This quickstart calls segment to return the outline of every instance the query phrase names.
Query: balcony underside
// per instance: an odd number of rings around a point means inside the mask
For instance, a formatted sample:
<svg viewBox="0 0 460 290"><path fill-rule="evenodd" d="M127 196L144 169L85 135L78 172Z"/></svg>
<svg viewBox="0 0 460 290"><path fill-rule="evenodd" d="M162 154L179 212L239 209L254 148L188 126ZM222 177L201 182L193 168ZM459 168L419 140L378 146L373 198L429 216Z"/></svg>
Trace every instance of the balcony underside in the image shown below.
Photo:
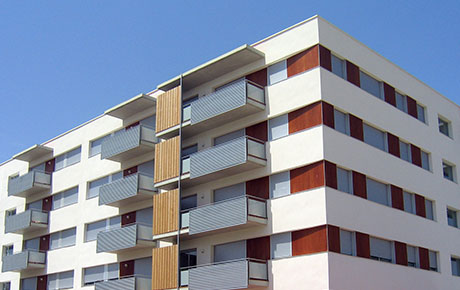
<svg viewBox="0 0 460 290"><path fill-rule="evenodd" d="M118 162L123 162L131 159L151 152L153 157L155 144L147 141L141 141L140 145L134 148L125 151L110 157L104 158L106 159Z"/></svg>
<svg viewBox="0 0 460 290"><path fill-rule="evenodd" d="M18 229L13 230L15 231L11 231L12 233L21 234L30 233L32 232L41 230L46 229L48 228L48 224L36 223L32 222L30 225L30 226L24 228Z"/></svg>

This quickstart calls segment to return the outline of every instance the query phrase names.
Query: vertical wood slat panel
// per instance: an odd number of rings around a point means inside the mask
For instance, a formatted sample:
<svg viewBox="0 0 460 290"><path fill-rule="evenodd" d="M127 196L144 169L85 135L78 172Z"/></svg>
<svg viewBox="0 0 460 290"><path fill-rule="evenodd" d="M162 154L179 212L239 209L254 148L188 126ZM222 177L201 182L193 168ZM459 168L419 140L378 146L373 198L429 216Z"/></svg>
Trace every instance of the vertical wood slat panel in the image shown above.
<svg viewBox="0 0 460 290"><path fill-rule="evenodd" d="M264 260L269 260L270 258L270 236L267 236L263 237L251 239L246 240L247 253L247 258L250 258Z"/></svg>
<svg viewBox="0 0 460 290"><path fill-rule="evenodd" d="M179 193L178 188L170 191L159 194L155 194L153 197L153 235L158 235L175 231L177 231L179 227L178 213L179 205Z"/></svg>
<svg viewBox="0 0 460 290"><path fill-rule="evenodd" d="M180 109L181 104L180 100L181 94L181 87L179 86L165 92L157 97L156 114L156 133L160 132L180 124Z"/></svg>
<svg viewBox="0 0 460 290"><path fill-rule="evenodd" d="M180 142L180 136L178 136L159 143L155 145L155 158L154 181L156 183L161 182L169 179L174 178L179 176Z"/></svg>
<svg viewBox="0 0 460 290"><path fill-rule="evenodd" d="M154 248L152 251L152 290L157 290L177 288L178 283L177 278L177 271L178 249L177 244L172 246L159 248Z"/></svg>

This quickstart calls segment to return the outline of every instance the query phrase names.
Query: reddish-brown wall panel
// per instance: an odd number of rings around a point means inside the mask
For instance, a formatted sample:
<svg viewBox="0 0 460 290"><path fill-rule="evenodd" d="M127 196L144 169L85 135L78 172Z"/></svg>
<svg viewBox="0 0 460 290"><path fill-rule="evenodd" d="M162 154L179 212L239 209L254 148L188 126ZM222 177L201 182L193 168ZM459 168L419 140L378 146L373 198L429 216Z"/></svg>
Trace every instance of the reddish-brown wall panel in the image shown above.
<svg viewBox="0 0 460 290"><path fill-rule="evenodd" d="M262 122L246 128L246 135L250 136L257 139L264 141L267 141L268 139L268 134L267 121L264 121Z"/></svg>
<svg viewBox="0 0 460 290"><path fill-rule="evenodd" d="M333 128L335 127L334 112L334 107L328 103L322 102L322 110L323 120L323 124Z"/></svg>
<svg viewBox="0 0 460 290"><path fill-rule="evenodd" d="M419 254L420 268L422 269L429 270L429 254L428 249L420 247L419 248Z"/></svg>
<svg viewBox="0 0 460 290"><path fill-rule="evenodd" d="M327 250L327 238L326 225L317 227L298 231L292 232L292 255L295 256L328 251Z"/></svg>
<svg viewBox="0 0 460 290"><path fill-rule="evenodd" d="M332 71L331 56L331 51L328 49L320 45L319 44L320 62L320 66L330 71Z"/></svg>
<svg viewBox="0 0 460 290"><path fill-rule="evenodd" d="M353 171L352 173L353 183L353 194L362 198L367 199L367 192L366 181L366 177L365 175L358 172Z"/></svg>
<svg viewBox="0 0 460 290"><path fill-rule="evenodd" d="M416 194L415 193L415 197L416 213L417 215L422 217L426 217L425 199L423 196Z"/></svg>
<svg viewBox="0 0 460 290"><path fill-rule="evenodd" d="M287 59L287 73L288 77L290 77L308 70L318 66L319 64L319 52L318 45L310 48L302 52Z"/></svg>
<svg viewBox="0 0 460 290"><path fill-rule="evenodd" d="M405 243L401 243L401 242L396 241L394 242L395 248L396 264L407 266L408 264L407 251L407 247Z"/></svg>
<svg viewBox="0 0 460 290"><path fill-rule="evenodd" d="M47 290L48 283L47 282L48 280L47 275L45 275L37 277L37 290Z"/></svg>
<svg viewBox="0 0 460 290"><path fill-rule="evenodd" d="M422 166L421 157L421 152L420 148L412 144L411 145L411 151L412 163L416 165L421 167Z"/></svg>
<svg viewBox="0 0 460 290"><path fill-rule="evenodd" d="M124 177L137 173L138 169L138 168L139 167L135 166L124 170L123 173L123 175Z"/></svg>
<svg viewBox="0 0 460 290"><path fill-rule="evenodd" d="M328 250L332 252L340 253L340 231L338 227L332 225L328 225L327 227L328 239Z"/></svg>
<svg viewBox="0 0 460 290"><path fill-rule="evenodd" d="M400 156L399 138L396 136L390 133L387 133L388 145L388 149L389 153L399 158Z"/></svg>
<svg viewBox="0 0 460 290"><path fill-rule="evenodd" d="M337 168L336 164L326 161L325 162L325 178L326 186L336 189L337 189Z"/></svg>
<svg viewBox="0 0 460 290"><path fill-rule="evenodd" d="M52 210L52 200L53 196L51 196L44 198L42 201L42 211L46 211L48 212Z"/></svg>
<svg viewBox="0 0 460 290"><path fill-rule="evenodd" d="M121 218L121 225L124 226L132 224L136 222L136 212L134 211L122 215Z"/></svg>
<svg viewBox="0 0 460 290"><path fill-rule="evenodd" d="M347 79L350 82L354 84L359 87L360 85L360 80L359 67L348 61L346 61Z"/></svg>
<svg viewBox="0 0 460 290"><path fill-rule="evenodd" d="M408 114L416 118L418 117L416 102L414 99L408 96L406 97L407 101L407 104Z"/></svg>
<svg viewBox="0 0 460 290"><path fill-rule="evenodd" d="M318 162L299 168L290 171L290 181L291 193L294 193L310 189L319 187L324 186L324 164L322 160Z"/></svg>
<svg viewBox="0 0 460 290"><path fill-rule="evenodd" d="M50 246L50 235L44 235L46 236L41 236L39 242L39 250L42 251L48 251Z"/></svg>
<svg viewBox="0 0 460 290"><path fill-rule="evenodd" d="M350 136L362 141L364 140L363 135L363 120L353 115L349 114L350 132Z"/></svg>
<svg viewBox="0 0 460 290"><path fill-rule="evenodd" d="M369 235L364 233L356 232L355 235L356 239L357 255L359 257L370 258L370 246Z"/></svg>
<svg viewBox="0 0 460 290"><path fill-rule="evenodd" d="M247 79L251 81L264 87L267 86L267 69L265 68L263 69L253 73L246 76L246 80Z"/></svg>
<svg viewBox="0 0 460 290"><path fill-rule="evenodd" d="M265 260L269 260L270 258L270 238L271 237L267 236L266 237L262 237L253 239L250 239L246 241L247 247L247 257L250 258Z"/></svg>
<svg viewBox="0 0 460 290"><path fill-rule="evenodd" d="M134 267L135 263L134 260L128 260L130 261L126 261L120 262L119 269L119 274L120 278L128 276L133 276L134 274Z"/></svg>
<svg viewBox="0 0 460 290"><path fill-rule="evenodd" d="M264 177L252 180L246 182L246 194L249 195L259 197L265 199L269 199L269 177L267 176L265 177Z"/></svg>
<svg viewBox="0 0 460 290"><path fill-rule="evenodd" d="M395 89L391 86L386 83L384 83L384 91L385 101L390 104L394 106L396 106L395 91Z"/></svg>
<svg viewBox="0 0 460 290"><path fill-rule="evenodd" d="M288 115L289 127L289 134L295 133L295 132L299 131L313 127L322 123L322 117L321 102L317 102L308 106L289 113Z"/></svg>
<svg viewBox="0 0 460 290"><path fill-rule="evenodd" d="M54 172L55 168L55 160L54 158L50 160L45 163L45 172L50 173Z"/></svg>
<svg viewBox="0 0 460 290"><path fill-rule="evenodd" d="M397 209L404 210L403 194L403 190L399 187L392 185L391 186L391 193L392 207Z"/></svg>

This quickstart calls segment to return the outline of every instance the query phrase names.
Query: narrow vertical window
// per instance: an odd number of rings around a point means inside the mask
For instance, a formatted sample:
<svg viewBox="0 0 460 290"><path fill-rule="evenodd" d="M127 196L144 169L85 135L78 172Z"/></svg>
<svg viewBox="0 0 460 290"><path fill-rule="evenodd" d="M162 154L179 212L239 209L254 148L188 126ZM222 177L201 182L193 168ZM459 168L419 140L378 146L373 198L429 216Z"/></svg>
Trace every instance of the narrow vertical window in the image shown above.
<svg viewBox="0 0 460 290"><path fill-rule="evenodd" d="M426 123L425 111L425 107L421 106L422 105L417 104L417 116L418 120L419 120L424 123Z"/></svg>
<svg viewBox="0 0 460 290"><path fill-rule="evenodd" d="M287 79L287 69L286 60L283 60L268 67L268 73L269 85L272 85L283 80Z"/></svg>
<svg viewBox="0 0 460 290"><path fill-rule="evenodd" d="M274 140L288 135L289 133L289 127L288 116L289 115L285 114L269 120L268 124L269 128L269 140Z"/></svg>
<svg viewBox="0 0 460 290"><path fill-rule="evenodd" d="M346 69L345 62L344 60L339 58L332 54L331 56L332 72L338 76L344 79L346 79Z"/></svg>
<svg viewBox="0 0 460 290"><path fill-rule="evenodd" d="M448 208L447 211L447 215L448 225L452 226L453 227L458 227L458 225L457 212L453 210Z"/></svg>
<svg viewBox="0 0 460 290"><path fill-rule="evenodd" d="M399 145L400 149L400 155L401 159L405 160L409 162L411 162L411 153L410 144L404 142L400 140L399 142L401 143Z"/></svg>
<svg viewBox="0 0 460 290"><path fill-rule="evenodd" d="M354 237L353 232L348 231L340 229L340 251L342 254L351 255L355 255L354 246Z"/></svg>
<svg viewBox="0 0 460 290"><path fill-rule="evenodd" d="M290 189L290 171L285 171L287 172L283 172L276 174L270 176L270 198L275 198L289 195L291 190Z"/></svg>
<svg viewBox="0 0 460 290"><path fill-rule="evenodd" d="M451 135L450 125L450 121L444 118L438 117L439 131L441 133L449 137L453 137Z"/></svg>
<svg viewBox="0 0 460 290"><path fill-rule="evenodd" d="M396 107L400 110L407 113L408 112L407 107L407 100L406 96L401 94L397 92L395 93L396 101Z"/></svg>
<svg viewBox="0 0 460 290"><path fill-rule="evenodd" d="M443 162L443 174L444 178L449 180L451 181L455 181L454 170L454 166L447 163L448 162Z"/></svg>
<svg viewBox="0 0 460 290"><path fill-rule="evenodd" d="M337 167L337 189L340 191L352 194L353 193L352 180L352 176L351 171L350 171Z"/></svg>
<svg viewBox="0 0 460 290"><path fill-rule="evenodd" d="M350 135L349 123L348 119L348 115L340 111L334 109L334 126L335 130L336 130L343 133L347 135Z"/></svg>

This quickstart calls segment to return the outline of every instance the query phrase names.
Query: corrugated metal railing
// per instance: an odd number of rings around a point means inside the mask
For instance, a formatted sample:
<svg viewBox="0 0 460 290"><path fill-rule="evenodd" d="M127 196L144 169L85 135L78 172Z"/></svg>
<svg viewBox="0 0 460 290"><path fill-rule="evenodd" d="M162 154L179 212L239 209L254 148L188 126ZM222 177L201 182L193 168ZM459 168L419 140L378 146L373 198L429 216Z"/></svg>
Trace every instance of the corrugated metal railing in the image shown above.
<svg viewBox="0 0 460 290"><path fill-rule="evenodd" d="M97 236L97 253L104 252L113 252L125 249L132 248L136 246L139 240L151 240L152 236L152 226L139 223L136 223L122 227L99 232Z"/></svg>
<svg viewBox="0 0 460 290"><path fill-rule="evenodd" d="M31 189L35 186L42 187L46 187L50 186L51 182L51 175L48 173L33 170L21 176L15 178L9 179L8 184L8 196L12 196L19 195Z"/></svg>
<svg viewBox="0 0 460 290"><path fill-rule="evenodd" d="M6 217L5 224L5 233L13 233L18 231L23 230L29 227L33 224L39 224L48 225L48 213L40 210L34 209L29 209L24 212L14 215Z"/></svg>
<svg viewBox="0 0 460 290"><path fill-rule="evenodd" d="M154 187L153 176L149 176L141 173L138 173L131 175L104 185L100 187L99 192L99 205L105 205L109 204L136 196L139 192L141 190L152 192L152 194L156 191Z"/></svg>
<svg viewBox="0 0 460 290"><path fill-rule="evenodd" d="M45 265L46 261L46 254L47 253L33 250L26 250L16 254L3 257L2 262L2 272L13 271L20 271L28 268L29 264Z"/></svg>

